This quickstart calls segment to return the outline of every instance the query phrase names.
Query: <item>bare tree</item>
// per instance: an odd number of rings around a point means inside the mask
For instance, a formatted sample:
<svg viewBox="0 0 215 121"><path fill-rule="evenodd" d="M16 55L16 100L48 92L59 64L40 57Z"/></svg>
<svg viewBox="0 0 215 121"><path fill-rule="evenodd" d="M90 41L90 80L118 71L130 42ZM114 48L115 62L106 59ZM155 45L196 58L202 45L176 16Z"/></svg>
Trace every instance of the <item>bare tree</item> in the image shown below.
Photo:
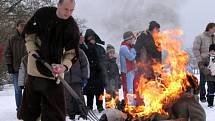
<svg viewBox="0 0 215 121"><path fill-rule="evenodd" d="M54 5L54 2L50 0L1 0L0 5L0 17L1 15L0 22L0 41L5 41L9 36L13 30L13 28L17 20L21 19L25 19L25 20L29 18L38 8L45 6L50 6Z"/></svg>
<svg viewBox="0 0 215 121"><path fill-rule="evenodd" d="M34 12L39 8L43 7L44 6L50 6L54 5L54 2L50 0L0 0L0 39L0 73L4 72L5 70L5 65L3 60L2 59L5 42L8 40L9 36L13 33L16 21L20 19L22 19L26 20L31 17Z"/></svg>
<svg viewBox="0 0 215 121"><path fill-rule="evenodd" d="M78 24L80 31L81 32L85 31L88 27L86 26L87 20L85 19L75 18L75 19Z"/></svg>

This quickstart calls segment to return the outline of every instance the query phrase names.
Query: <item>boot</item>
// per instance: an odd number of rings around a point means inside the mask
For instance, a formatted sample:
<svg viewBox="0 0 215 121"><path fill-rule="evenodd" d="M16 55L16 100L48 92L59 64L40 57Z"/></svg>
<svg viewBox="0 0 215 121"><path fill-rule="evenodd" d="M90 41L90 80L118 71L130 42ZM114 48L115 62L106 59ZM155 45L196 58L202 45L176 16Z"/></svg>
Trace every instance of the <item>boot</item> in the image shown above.
<svg viewBox="0 0 215 121"><path fill-rule="evenodd" d="M208 95L207 98L208 103L208 107L212 108L213 107L214 97L213 95Z"/></svg>

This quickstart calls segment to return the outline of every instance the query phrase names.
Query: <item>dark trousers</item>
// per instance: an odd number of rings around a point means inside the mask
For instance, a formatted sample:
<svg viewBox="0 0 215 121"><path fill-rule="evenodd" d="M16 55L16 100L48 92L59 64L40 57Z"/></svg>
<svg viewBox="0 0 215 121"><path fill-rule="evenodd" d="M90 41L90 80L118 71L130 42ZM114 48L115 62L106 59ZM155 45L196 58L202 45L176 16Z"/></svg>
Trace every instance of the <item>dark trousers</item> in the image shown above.
<svg viewBox="0 0 215 121"><path fill-rule="evenodd" d="M102 106L103 102L103 100L99 100L99 97L103 95L103 92L97 92L94 94L89 94L90 93L86 94L87 98L87 107L91 109L93 109L93 103L94 95L96 96L96 101L97 109L102 108L103 108L103 104Z"/></svg>
<svg viewBox="0 0 215 121"><path fill-rule="evenodd" d="M205 95L206 97L206 91L205 87L206 81L205 80L205 76L201 71L200 69L200 101L202 99L206 99Z"/></svg>
<svg viewBox="0 0 215 121"><path fill-rule="evenodd" d="M57 85L55 80L52 80L41 78L29 76L29 88L28 99L25 116L24 117L24 121L36 121L36 120L41 114L41 121L65 121L65 107L64 90L63 86L61 83Z"/></svg>
<svg viewBox="0 0 215 121"><path fill-rule="evenodd" d="M71 117L75 116L76 115L82 115L79 109L79 107L80 103L72 97L69 93L70 92L65 91L66 95L67 114ZM81 99L84 104L85 104L85 102L82 89L81 83L73 83L68 85L72 86L71 87L77 94Z"/></svg>
<svg viewBox="0 0 215 121"><path fill-rule="evenodd" d="M215 82L209 81L207 82L208 88L207 92L208 91L207 97L208 105L213 106L214 99L215 87Z"/></svg>

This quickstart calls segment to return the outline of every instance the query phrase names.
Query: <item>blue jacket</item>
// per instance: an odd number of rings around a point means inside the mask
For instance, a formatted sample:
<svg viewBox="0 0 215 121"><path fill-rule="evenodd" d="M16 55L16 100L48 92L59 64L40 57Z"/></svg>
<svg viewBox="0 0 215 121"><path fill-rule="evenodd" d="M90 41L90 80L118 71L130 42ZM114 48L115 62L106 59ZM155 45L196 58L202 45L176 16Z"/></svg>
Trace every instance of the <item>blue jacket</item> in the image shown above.
<svg viewBox="0 0 215 121"><path fill-rule="evenodd" d="M135 61L136 53L136 52L134 48L129 49L129 47L125 45L121 45L119 54L120 58L121 72L126 73L131 70L129 68L128 66L133 66L131 65L126 65L129 64L125 61Z"/></svg>

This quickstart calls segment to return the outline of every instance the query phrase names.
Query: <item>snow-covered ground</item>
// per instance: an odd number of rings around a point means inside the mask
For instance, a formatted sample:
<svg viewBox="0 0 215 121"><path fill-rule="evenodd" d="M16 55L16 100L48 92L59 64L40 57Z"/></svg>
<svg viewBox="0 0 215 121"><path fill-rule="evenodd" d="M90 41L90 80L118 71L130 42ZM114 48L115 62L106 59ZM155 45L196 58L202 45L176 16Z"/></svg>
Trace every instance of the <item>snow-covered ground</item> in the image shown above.
<svg viewBox="0 0 215 121"><path fill-rule="evenodd" d="M0 91L0 121L20 121L18 120L17 120L16 116L16 112L15 99L14 94L13 85L5 85L3 91ZM203 103L202 105L205 110L207 119L207 121L215 121L215 115L214 117L215 111L215 107L213 108L209 108L207 107L207 103ZM95 111L98 116L99 118L101 114L100 114ZM68 118L67 116L67 121L71 121ZM95 109L95 106L94 107Z"/></svg>
<svg viewBox="0 0 215 121"><path fill-rule="evenodd" d="M16 118L16 108L14 92L13 85L5 85L3 91L0 91L0 121L21 121ZM102 115L100 114L99 114L97 110L94 110L94 111L99 118ZM65 121L70 121L68 117L67 116L67 120ZM81 119L79 120L77 121L84 121ZM96 107L94 103L94 108ZM77 115L76 120L78 117Z"/></svg>

